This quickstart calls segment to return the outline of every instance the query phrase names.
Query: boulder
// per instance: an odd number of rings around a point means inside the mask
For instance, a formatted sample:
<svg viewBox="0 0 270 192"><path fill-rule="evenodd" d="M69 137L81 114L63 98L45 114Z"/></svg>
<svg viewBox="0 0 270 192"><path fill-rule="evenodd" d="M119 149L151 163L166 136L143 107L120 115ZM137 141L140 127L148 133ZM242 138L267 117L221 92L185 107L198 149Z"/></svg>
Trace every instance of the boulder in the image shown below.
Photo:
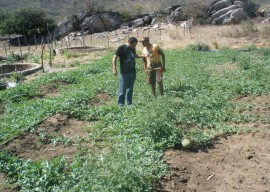
<svg viewBox="0 0 270 192"><path fill-rule="evenodd" d="M265 9L264 16L264 17L269 18L270 16L270 9L266 10Z"/></svg>
<svg viewBox="0 0 270 192"><path fill-rule="evenodd" d="M104 31L105 29L104 23L103 22L100 16L100 15L96 14L98 15L89 16L91 17L86 17L82 23L81 22L80 28L84 31L90 31L92 33L99 33Z"/></svg>
<svg viewBox="0 0 270 192"><path fill-rule="evenodd" d="M158 23L158 19L157 18L153 18L151 22L151 24L152 26Z"/></svg>
<svg viewBox="0 0 270 192"><path fill-rule="evenodd" d="M238 8L240 9L232 10L232 11L229 18L224 19L223 24L235 24L240 23L240 22L249 18L247 14L243 9L244 8Z"/></svg>
<svg viewBox="0 0 270 192"><path fill-rule="evenodd" d="M71 33L71 32L76 31L78 30L79 26L79 25L78 21L76 17L72 16L72 17L66 19L57 25L57 27L52 31L52 35L54 39L59 39L64 37Z"/></svg>
<svg viewBox="0 0 270 192"><path fill-rule="evenodd" d="M92 16L87 13L83 12L79 12L76 16L78 21L81 23L82 21L83 23L83 20L87 17Z"/></svg>
<svg viewBox="0 0 270 192"><path fill-rule="evenodd" d="M158 29L159 28L159 24L155 24L154 26L153 24L153 29Z"/></svg>
<svg viewBox="0 0 270 192"><path fill-rule="evenodd" d="M172 12L169 18L167 18L168 21L173 22L177 22L182 21L187 19L187 15L184 14L184 12L183 7L177 7L179 8L175 9L176 10Z"/></svg>
<svg viewBox="0 0 270 192"><path fill-rule="evenodd" d="M166 15L170 15L173 10L172 7L167 7L164 11L164 12Z"/></svg>
<svg viewBox="0 0 270 192"><path fill-rule="evenodd" d="M174 11L178 8L183 6L179 4L177 5L172 6L172 11Z"/></svg>
<svg viewBox="0 0 270 192"><path fill-rule="evenodd" d="M232 9L231 11L227 12L219 17L218 17L212 21L212 24L216 25L220 25L224 23L222 22L226 19L230 18L230 14L232 13Z"/></svg>
<svg viewBox="0 0 270 192"><path fill-rule="evenodd" d="M152 18L149 16L144 16L143 19L144 23L148 25L151 24Z"/></svg>
<svg viewBox="0 0 270 192"><path fill-rule="evenodd" d="M219 10L227 7L231 5L232 5L232 4L231 0L220 0L218 1L214 1L212 5L209 5L211 6L207 9L209 9L209 13L213 13Z"/></svg>
<svg viewBox="0 0 270 192"><path fill-rule="evenodd" d="M259 9L259 5L248 0L214 0L209 3L208 12L208 13L210 17L210 22L213 24L235 24L240 23L240 22L249 18L255 17L257 14L257 10Z"/></svg>
<svg viewBox="0 0 270 192"><path fill-rule="evenodd" d="M144 23L143 18L138 18L140 19L137 19L131 22L130 25L134 28L140 27L144 25Z"/></svg>
<svg viewBox="0 0 270 192"><path fill-rule="evenodd" d="M121 15L117 12L108 12L106 13L102 13L100 16L103 23L106 31L110 31L120 28L120 27L122 23L122 19Z"/></svg>
<svg viewBox="0 0 270 192"><path fill-rule="evenodd" d="M26 37L22 35L18 35L16 36L15 36L9 39L8 42L10 45L15 46L27 46L28 44L27 40L28 41Z"/></svg>
<svg viewBox="0 0 270 192"><path fill-rule="evenodd" d="M234 9L238 9L242 7L238 5L232 5L230 6L225 8L218 11L211 15L211 19L213 20L225 14L229 11L233 10Z"/></svg>
<svg viewBox="0 0 270 192"><path fill-rule="evenodd" d="M270 23L270 17L266 19L261 22L262 24L266 24Z"/></svg>
<svg viewBox="0 0 270 192"><path fill-rule="evenodd" d="M154 12L150 12L149 15L152 19L153 18L157 17L158 14L157 11L152 11Z"/></svg>

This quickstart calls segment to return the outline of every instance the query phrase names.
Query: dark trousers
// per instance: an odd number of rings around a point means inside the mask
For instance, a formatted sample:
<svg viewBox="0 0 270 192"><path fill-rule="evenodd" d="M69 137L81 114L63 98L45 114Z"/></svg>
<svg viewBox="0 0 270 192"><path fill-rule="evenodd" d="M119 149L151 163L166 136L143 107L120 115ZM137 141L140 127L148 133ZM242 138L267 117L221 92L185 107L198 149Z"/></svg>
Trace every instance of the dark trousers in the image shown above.
<svg viewBox="0 0 270 192"><path fill-rule="evenodd" d="M120 83L119 90L118 105L122 106L123 105L125 104L125 98L127 98L127 104L130 105L132 104L133 91L134 85L136 78L136 73L130 73L128 74L120 74Z"/></svg>

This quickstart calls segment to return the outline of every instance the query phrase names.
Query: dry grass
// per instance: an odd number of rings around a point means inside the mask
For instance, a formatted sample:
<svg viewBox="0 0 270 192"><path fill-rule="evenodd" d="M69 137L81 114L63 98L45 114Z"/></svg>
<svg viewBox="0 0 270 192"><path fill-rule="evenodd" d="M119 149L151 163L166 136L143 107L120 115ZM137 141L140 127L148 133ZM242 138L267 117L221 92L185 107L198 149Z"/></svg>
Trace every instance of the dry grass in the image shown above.
<svg viewBox="0 0 270 192"><path fill-rule="evenodd" d="M269 24L255 24L249 28L244 29L244 26L249 26L246 24L239 24L241 25L221 26L194 26L192 34L186 34L184 37L183 29L175 26L170 26L164 25L162 31L156 31L152 28L149 34L152 41L150 42L159 44L164 49L171 49L184 48L191 44L197 44L199 43L209 45L211 49L218 49L224 47L237 48L249 46L266 47L270 47L270 28ZM85 45L90 46L101 46L108 47L107 51L103 51L91 53L73 53L66 56L55 56L53 60L53 68L49 67L48 62L48 46L46 50L45 69L49 72L64 70L69 70L82 64L90 62L103 56L109 50L115 50L116 47L127 42L128 35L111 33L109 35L109 44L106 38L95 38L98 36L85 36ZM148 32L143 32L139 28L138 32L134 31L128 36L134 36L140 39L141 38L148 35ZM35 46L31 46L30 49L32 55L40 56L40 47L35 51ZM5 55L3 42L0 42L0 55ZM15 53L19 53L20 51L19 47L10 47ZM139 53L143 48L139 42L137 49ZM111 40L121 38L122 40L113 43ZM57 49L61 47L61 41L56 44ZM27 51L29 47L22 47L22 51ZM256 29L254 33L257 35L253 35L252 29ZM72 42L72 46L76 46L76 42Z"/></svg>

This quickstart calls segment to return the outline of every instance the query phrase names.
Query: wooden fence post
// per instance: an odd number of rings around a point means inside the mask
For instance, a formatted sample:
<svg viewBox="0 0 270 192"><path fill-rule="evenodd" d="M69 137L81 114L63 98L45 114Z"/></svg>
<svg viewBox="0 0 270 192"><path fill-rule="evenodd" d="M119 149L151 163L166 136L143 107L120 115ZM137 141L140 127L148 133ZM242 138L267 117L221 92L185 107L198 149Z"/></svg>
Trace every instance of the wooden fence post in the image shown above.
<svg viewBox="0 0 270 192"><path fill-rule="evenodd" d="M47 38L47 44L49 50L50 48L50 40L48 36Z"/></svg>
<svg viewBox="0 0 270 192"><path fill-rule="evenodd" d="M41 41L41 45L42 47L44 43L44 39L42 35Z"/></svg>
<svg viewBox="0 0 270 192"><path fill-rule="evenodd" d="M93 43L92 33L90 36L91 46Z"/></svg>
<svg viewBox="0 0 270 192"><path fill-rule="evenodd" d="M49 52L49 64L51 68L53 64L52 63L52 45L54 44L50 43L49 42L50 47Z"/></svg>
<svg viewBox="0 0 270 192"><path fill-rule="evenodd" d="M44 46L42 42L41 47L41 62L43 74L45 72L44 65L44 60L43 62L44 58Z"/></svg>
<svg viewBox="0 0 270 192"><path fill-rule="evenodd" d="M68 50L69 46L67 40L66 43L66 47Z"/></svg>
<svg viewBox="0 0 270 192"><path fill-rule="evenodd" d="M107 46L109 47L110 46L109 42L110 38L109 37L109 33L107 33Z"/></svg>
<svg viewBox="0 0 270 192"><path fill-rule="evenodd" d="M37 44L36 35L34 35L35 47L36 51L37 49Z"/></svg>
<svg viewBox="0 0 270 192"><path fill-rule="evenodd" d="M18 37L18 46L19 44L20 54L22 52L21 47L20 39Z"/></svg>
<svg viewBox="0 0 270 192"><path fill-rule="evenodd" d="M4 42L4 45L6 56L7 54L6 44Z"/></svg>

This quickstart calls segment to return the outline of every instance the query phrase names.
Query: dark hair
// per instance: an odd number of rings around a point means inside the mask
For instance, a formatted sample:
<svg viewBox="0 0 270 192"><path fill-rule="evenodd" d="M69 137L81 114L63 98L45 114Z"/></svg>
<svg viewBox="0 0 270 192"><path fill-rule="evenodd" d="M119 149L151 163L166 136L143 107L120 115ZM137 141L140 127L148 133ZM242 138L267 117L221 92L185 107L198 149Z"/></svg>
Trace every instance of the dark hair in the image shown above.
<svg viewBox="0 0 270 192"><path fill-rule="evenodd" d="M128 42L133 44L134 43L138 43L138 39L134 37L130 37L128 41Z"/></svg>

